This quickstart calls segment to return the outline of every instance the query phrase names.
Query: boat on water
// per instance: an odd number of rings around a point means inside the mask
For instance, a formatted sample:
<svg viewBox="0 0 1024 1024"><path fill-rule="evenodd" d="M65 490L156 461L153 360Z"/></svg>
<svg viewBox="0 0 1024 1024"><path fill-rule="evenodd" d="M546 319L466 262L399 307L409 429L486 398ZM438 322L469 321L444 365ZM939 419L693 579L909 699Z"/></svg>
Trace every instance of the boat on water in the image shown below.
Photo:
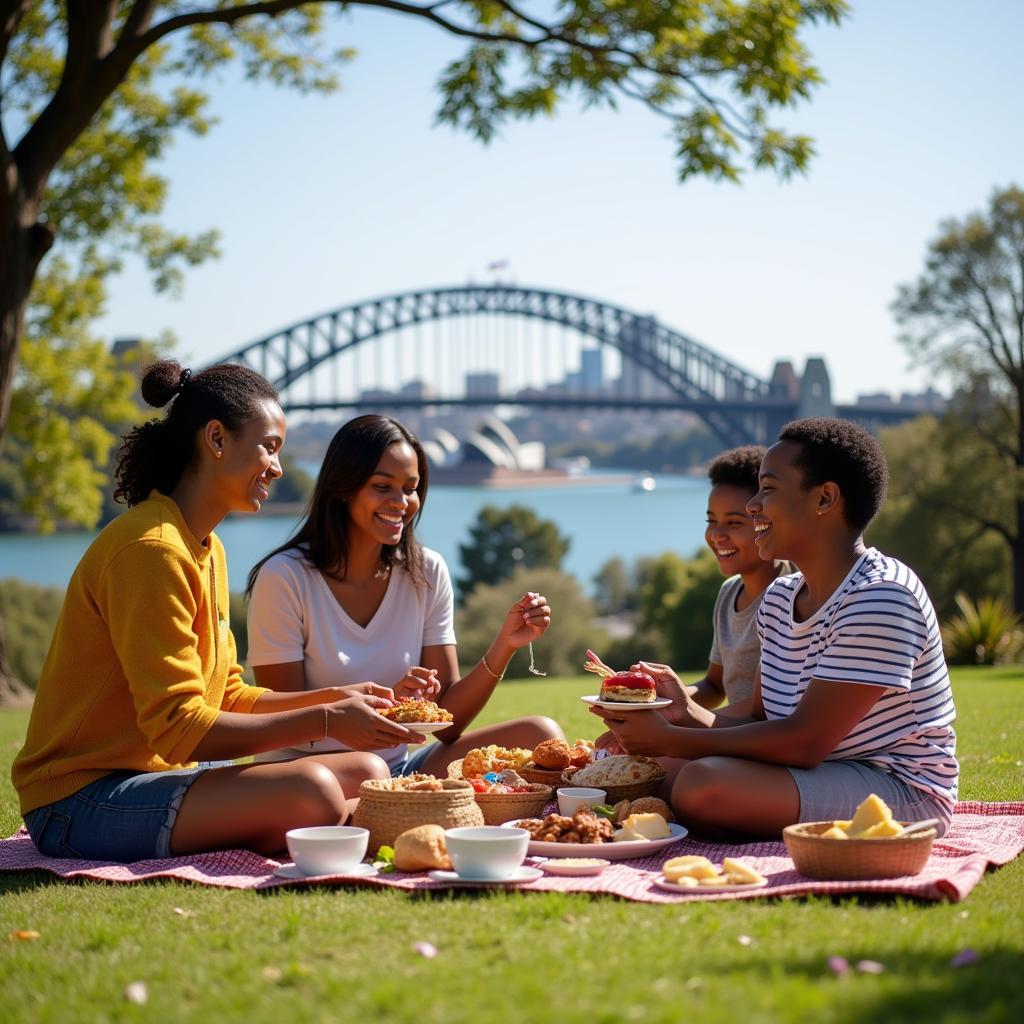
<svg viewBox="0 0 1024 1024"><path fill-rule="evenodd" d="M632 490L638 492L648 492L653 491L656 487L656 481L653 475L647 473L643 473L636 476L632 482Z"/></svg>

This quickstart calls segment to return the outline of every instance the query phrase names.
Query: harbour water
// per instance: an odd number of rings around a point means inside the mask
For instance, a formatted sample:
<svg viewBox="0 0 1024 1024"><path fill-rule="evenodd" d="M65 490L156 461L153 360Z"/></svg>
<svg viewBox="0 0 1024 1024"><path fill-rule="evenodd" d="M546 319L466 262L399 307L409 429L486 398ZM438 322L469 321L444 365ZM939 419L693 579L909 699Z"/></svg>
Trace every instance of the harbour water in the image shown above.
<svg viewBox="0 0 1024 1024"><path fill-rule="evenodd" d="M421 541L444 556L454 578L460 573L459 545L468 542L470 528L482 506L489 504L504 508L514 504L528 506L543 518L552 519L572 543L562 567L590 591L593 575L610 557L619 556L628 561L672 550L688 558L702 545L707 487L704 478L657 476L653 490L636 489L618 474L607 482L592 482L579 486L526 487L498 491L472 487L433 487L429 493L419 530ZM74 531L43 537L31 534L0 534L0 578L16 578L29 582L63 588L95 532ZM264 554L285 540L296 524L294 517L259 514L229 517L216 531L226 547L232 591L242 591L249 569Z"/></svg>

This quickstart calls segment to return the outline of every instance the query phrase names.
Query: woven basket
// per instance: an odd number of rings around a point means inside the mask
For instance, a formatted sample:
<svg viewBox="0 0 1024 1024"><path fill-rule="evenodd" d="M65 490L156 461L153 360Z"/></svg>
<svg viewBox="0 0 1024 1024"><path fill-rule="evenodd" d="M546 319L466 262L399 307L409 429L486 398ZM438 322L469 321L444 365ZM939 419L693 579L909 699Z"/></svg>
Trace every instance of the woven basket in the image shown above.
<svg viewBox="0 0 1024 1024"><path fill-rule="evenodd" d="M528 782L546 785L555 790L563 785L562 778L562 770L551 770L534 767L524 767L517 772Z"/></svg>
<svg viewBox="0 0 1024 1024"><path fill-rule="evenodd" d="M649 781L632 783L621 785L599 785L595 783L586 783L574 781L575 772L564 772L561 777L561 786L570 787L584 786L601 789L606 792L606 804L613 805L624 799L634 800L644 796L657 796L665 778L665 771Z"/></svg>
<svg viewBox="0 0 1024 1024"><path fill-rule="evenodd" d="M436 824L443 828L484 825L483 815L474 798L474 791L468 783L457 783L448 779L445 789L439 792L391 790L383 789L372 779L360 785L358 804L351 824L369 829L368 850L373 854L381 845L393 845L398 835L410 828L424 824Z"/></svg>
<svg viewBox="0 0 1024 1024"><path fill-rule="evenodd" d="M541 815L545 806L552 798L552 786L532 782L530 792L502 794L494 793L474 793L476 801L480 808L486 825L499 825L517 818L533 817ZM459 759L449 764L447 771L449 779L462 779L462 760Z"/></svg>
<svg viewBox="0 0 1024 1024"><path fill-rule="evenodd" d="M916 875L922 870L929 857L936 834L934 830L904 838L894 837L871 839L825 839L820 836L835 823L829 821L791 825L783 829L783 837L796 870L807 877L824 880L856 880L890 878Z"/></svg>

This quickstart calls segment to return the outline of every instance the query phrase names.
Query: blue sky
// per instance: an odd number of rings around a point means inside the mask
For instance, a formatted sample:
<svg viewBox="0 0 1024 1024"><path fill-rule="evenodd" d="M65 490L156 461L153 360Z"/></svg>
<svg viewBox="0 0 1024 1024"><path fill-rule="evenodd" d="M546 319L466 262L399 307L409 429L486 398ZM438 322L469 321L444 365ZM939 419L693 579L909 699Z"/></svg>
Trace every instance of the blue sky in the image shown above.
<svg viewBox="0 0 1024 1024"><path fill-rule="evenodd" d="M141 268L132 264L114 285L102 330L108 337L177 333L180 353L200 364L284 325L360 299L427 286L487 280L486 264L504 258L515 282L586 294L657 317L763 376L777 357L825 356L840 401L866 391L920 389L930 381L925 369L909 367L888 308L898 283L914 280L940 220L981 208L996 186L1023 184L1024 0L855 0L851 17L839 28L819 28L804 37L827 81L810 102L780 115L786 127L815 136L818 152L807 176L784 184L767 174L748 174L742 187L694 180L679 186L666 124L636 105L622 105L618 112L565 109L555 119L513 124L489 148L434 122L437 72L463 47L438 31L383 12L356 11L332 32L360 54L342 73L343 90L326 98L249 85L230 74L209 85L219 125L204 139L181 138L164 166L172 186L165 219L175 230L221 229L223 258L188 273L183 299L156 296Z"/></svg>

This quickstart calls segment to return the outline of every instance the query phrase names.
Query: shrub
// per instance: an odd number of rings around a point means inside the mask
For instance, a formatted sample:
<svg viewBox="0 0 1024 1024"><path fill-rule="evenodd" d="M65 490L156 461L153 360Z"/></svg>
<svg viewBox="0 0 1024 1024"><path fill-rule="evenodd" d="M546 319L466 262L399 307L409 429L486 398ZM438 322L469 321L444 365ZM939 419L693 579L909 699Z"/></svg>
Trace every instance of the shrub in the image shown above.
<svg viewBox="0 0 1024 1024"><path fill-rule="evenodd" d="M63 602L63 591L58 588L38 586L13 579L0 581L0 615L3 619L6 653L13 674L35 690Z"/></svg>
<svg viewBox="0 0 1024 1024"><path fill-rule="evenodd" d="M960 611L943 626L942 633L947 660L952 664L972 664L991 665L1010 658L1020 649L1020 637L1018 629L1020 618L1002 598L988 596L972 601L966 594L958 593L954 599Z"/></svg>
<svg viewBox="0 0 1024 1024"><path fill-rule="evenodd" d="M467 672L486 652L511 605L528 590L546 595L552 608L552 622L547 632L534 646L536 667L551 676L577 676L581 673L587 647L602 649L608 644L607 634L594 625L594 608L572 576L550 569L531 569L520 568L508 579L496 584L478 583L456 615L459 660L463 672ZM513 658L507 671L508 678L528 678L529 653L525 649Z"/></svg>

